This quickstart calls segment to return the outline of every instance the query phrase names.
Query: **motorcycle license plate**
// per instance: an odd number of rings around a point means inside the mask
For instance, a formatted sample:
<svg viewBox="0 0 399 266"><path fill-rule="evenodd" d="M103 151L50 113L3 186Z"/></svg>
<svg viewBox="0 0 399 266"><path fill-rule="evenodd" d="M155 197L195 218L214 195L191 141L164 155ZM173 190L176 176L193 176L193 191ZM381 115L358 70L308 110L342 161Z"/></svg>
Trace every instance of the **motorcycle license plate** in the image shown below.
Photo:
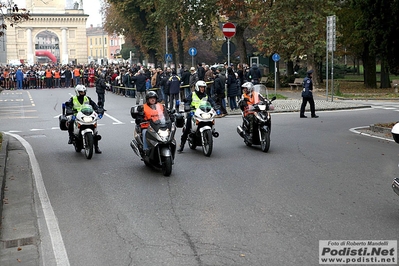
<svg viewBox="0 0 399 266"><path fill-rule="evenodd" d="M399 197L399 178L394 178L392 185L393 190Z"/></svg>

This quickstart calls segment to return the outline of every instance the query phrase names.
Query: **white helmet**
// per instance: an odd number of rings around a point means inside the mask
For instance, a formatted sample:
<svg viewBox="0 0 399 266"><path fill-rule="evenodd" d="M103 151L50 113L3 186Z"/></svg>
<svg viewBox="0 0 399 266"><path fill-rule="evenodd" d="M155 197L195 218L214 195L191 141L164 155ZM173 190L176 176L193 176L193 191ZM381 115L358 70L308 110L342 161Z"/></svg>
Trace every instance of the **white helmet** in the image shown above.
<svg viewBox="0 0 399 266"><path fill-rule="evenodd" d="M78 95L80 95L79 92L85 92L85 95L87 90L86 87L84 85L78 84L75 88L76 95L80 96Z"/></svg>
<svg viewBox="0 0 399 266"><path fill-rule="evenodd" d="M198 91L199 91L199 87L204 87L206 88L207 86L205 81L200 80L196 82L195 86L195 90Z"/></svg>
<svg viewBox="0 0 399 266"><path fill-rule="evenodd" d="M254 86L251 82L247 82L245 83L240 87L245 88L249 89L248 90L248 93L251 93L253 90L253 86Z"/></svg>

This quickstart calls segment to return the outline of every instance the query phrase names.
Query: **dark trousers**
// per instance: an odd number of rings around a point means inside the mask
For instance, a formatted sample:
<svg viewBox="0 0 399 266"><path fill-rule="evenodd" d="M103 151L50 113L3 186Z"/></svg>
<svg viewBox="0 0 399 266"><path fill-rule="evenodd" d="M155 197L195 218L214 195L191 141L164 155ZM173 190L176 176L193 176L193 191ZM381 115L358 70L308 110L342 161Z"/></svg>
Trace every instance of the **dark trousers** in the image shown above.
<svg viewBox="0 0 399 266"><path fill-rule="evenodd" d="M185 127L183 133L181 137L181 145L184 145L191 130L191 114L190 112L188 113L187 114Z"/></svg>
<svg viewBox="0 0 399 266"><path fill-rule="evenodd" d="M311 115L313 118L316 114L315 113L315 105L313 97L302 97L303 100L301 106L300 112L300 116L304 116L305 110L305 108L308 102L309 102L310 106Z"/></svg>

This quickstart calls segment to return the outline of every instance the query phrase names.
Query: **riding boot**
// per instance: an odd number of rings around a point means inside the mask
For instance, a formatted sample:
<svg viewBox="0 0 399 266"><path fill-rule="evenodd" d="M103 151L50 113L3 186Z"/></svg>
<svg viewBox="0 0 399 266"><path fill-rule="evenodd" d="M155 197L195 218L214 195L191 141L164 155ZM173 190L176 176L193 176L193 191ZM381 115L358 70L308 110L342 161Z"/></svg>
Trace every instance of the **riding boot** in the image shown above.
<svg viewBox="0 0 399 266"><path fill-rule="evenodd" d="M179 149L178 150L179 154L180 153L183 151L185 144L186 140L183 141L182 139Z"/></svg>
<svg viewBox="0 0 399 266"><path fill-rule="evenodd" d="M72 144L73 143L74 135L73 134L69 134L69 137L68 144Z"/></svg>
<svg viewBox="0 0 399 266"><path fill-rule="evenodd" d="M101 154L103 152L99 149L98 144L98 139L95 138L94 140L94 144L93 142L94 146L96 155L97 154Z"/></svg>

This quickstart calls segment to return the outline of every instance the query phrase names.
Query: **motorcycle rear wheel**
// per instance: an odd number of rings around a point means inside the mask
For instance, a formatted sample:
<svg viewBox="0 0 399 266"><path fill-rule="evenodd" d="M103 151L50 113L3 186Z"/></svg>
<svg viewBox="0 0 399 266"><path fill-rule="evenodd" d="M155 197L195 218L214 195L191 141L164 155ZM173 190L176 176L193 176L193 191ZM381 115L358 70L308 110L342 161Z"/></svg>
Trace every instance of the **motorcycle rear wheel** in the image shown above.
<svg viewBox="0 0 399 266"><path fill-rule="evenodd" d="M210 157L211 154L213 149L213 139L211 130L206 130L201 134L203 134L203 138L204 140L202 148L203 154L208 157Z"/></svg>
<svg viewBox="0 0 399 266"><path fill-rule="evenodd" d="M267 132L264 130L260 130L260 134L261 134L260 138L261 146L261 150L264 152L268 152L268 151L270 147L270 130L267 131Z"/></svg>
<svg viewBox="0 0 399 266"><path fill-rule="evenodd" d="M90 132L89 132L84 135L86 145L85 148L85 155L87 159L91 159L93 155L94 141L93 134Z"/></svg>
<svg viewBox="0 0 399 266"><path fill-rule="evenodd" d="M172 171L172 158L170 157L163 157L162 168L162 172L164 176L170 176Z"/></svg>

